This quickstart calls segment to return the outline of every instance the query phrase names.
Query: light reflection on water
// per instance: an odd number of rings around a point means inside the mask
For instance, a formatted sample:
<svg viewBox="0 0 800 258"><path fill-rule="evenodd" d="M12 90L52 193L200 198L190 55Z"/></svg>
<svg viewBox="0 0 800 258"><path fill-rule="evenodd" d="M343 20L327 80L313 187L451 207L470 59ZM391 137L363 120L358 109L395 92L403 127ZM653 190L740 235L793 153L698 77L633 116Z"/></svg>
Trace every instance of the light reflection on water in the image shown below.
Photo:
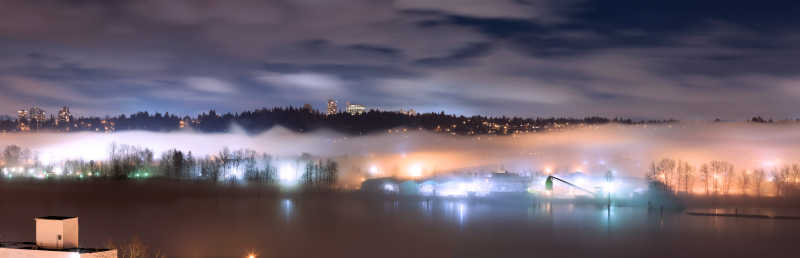
<svg viewBox="0 0 800 258"><path fill-rule="evenodd" d="M284 199L280 202L281 206L281 212L282 210L284 220L288 223L291 220L294 207L293 202L292 200L287 198L288 199Z"/></svg>
<svg viewBox="0 0 800 258"><path fill-rule="evenodd" d="M81 245L101 246L109 239L129 239L133 233L148 243L153 250L163 250L171 257L228 256L254 248L268 257L528 257L531 251L545 252L542 257L652 256L650 252L661 252L665 258L675 250L688 253L683 257L730 257L723 254L734 252L740 256L762 257L779 255L780 248L793 248L800 229L799 221L704 217L690 216L680 212L649 210L639 207L607 207L603 205L590 205L522 202L493 203L476 200L395 200L322 197L318 198L293 197L270 199L189 199L163 203L132 200L126 203L108 207L66 201L46 203L20 203L13 206L15 212L0 222L5 240L27 240L32 237L31 225L20 222L42 214L67 213L81 216ZM774 249L752 248L753 244L767 241ZM698 243L702 243L703 250L694 250ZM312 245L325 248L308 248Z"/></svg>

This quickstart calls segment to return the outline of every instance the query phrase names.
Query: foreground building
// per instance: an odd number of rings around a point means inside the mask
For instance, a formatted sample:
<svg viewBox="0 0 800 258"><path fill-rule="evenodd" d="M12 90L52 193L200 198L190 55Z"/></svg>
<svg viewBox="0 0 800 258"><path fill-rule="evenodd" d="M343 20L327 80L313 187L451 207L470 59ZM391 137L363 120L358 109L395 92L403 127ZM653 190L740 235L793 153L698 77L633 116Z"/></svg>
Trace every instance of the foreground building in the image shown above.
<svg viewBox="0 0 800 258"><path fill-rule="evenodd" d="M117 258L117 250L111 249L80 248L78 238L78 217L47 216L35 218L36 226L36 242L0 242L0 257L39 258Z"/></svg>

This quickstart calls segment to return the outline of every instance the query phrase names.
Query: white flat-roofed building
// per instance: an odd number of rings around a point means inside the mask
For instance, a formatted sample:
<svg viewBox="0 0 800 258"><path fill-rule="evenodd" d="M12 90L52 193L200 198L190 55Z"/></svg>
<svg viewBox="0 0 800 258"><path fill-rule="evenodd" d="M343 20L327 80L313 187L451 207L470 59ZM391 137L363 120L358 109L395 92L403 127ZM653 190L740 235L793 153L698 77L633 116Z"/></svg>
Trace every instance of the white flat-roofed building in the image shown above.
<svg viewBox="0 0 800 258"><path fill-rule="evenodd" d="M0 257L39 258L117 258L117 250L109 249L83 248L79 247L78 234L78 217L47 216L35 218L36 230L36 242L0 242Z"/></svg>
<svg viewBox="0 0 800 258"><path fill-rule="evenodd" d="M366 106L358 104L352 104L348 103L345 111L351 115L360 115L366 112Z"/></svg>

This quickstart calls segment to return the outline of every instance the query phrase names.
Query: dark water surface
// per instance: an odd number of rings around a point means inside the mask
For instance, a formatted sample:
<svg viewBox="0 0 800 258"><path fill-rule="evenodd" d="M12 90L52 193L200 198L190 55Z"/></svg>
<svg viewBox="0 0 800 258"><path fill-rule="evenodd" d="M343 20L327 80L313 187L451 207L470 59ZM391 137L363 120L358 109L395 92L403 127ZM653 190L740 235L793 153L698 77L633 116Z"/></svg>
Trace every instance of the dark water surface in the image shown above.
<svg viewBox="0 0 800 258"><path fill-rule="evenodd" d="M58 199L49 201L45 195L38 201L9 201L10 196L5 196L1 204L0 241L31 241L35 238L33 217L47 215L80 215L80 243L86 247L102 246L110 239L121 241L137 235L152 249L159 249L171 257L243 257L250 250L254 250L262 257L798 257L797 250L800 245L800 221L690 216L680 212L652 211L639 207L614 207L610 209L593 205L510 203L488 203L476 201L442 200L436 201L368 199L350 195L339 194L327 196L242 198L186 197L164 201L140 200L132 197L128 200L109 201L99 197L97 201Z"/></svg>

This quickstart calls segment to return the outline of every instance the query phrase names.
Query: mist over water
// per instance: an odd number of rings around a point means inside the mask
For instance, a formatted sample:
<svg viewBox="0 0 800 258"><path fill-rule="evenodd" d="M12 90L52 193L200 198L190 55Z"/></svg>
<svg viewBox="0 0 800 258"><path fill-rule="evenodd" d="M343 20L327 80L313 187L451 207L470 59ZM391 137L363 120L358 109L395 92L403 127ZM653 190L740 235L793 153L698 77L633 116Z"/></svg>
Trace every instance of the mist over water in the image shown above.
<svg viewBox="0 0 800 258"><path fill-rule="evenodd" d="M420 166L423 175L475 169L518 172L539 171L548 166L556 172L579 171L590 173L604 173L611 169L625 176L643 177L651 161L662 158L681 159L695 165L712 160L725 160L735 165L737 170L759 167L766 163L775 164L795 162L800 150L800 126L792 124L712 123L678 123L666 125L619 125L589 126L557 131L507 136L452 136L422 131L412 130L352 137L329 131L320 131L309 133L295 133L279 127L252 136L234 128L231 133L213 134L185 131L170 133L135 131L128 131L109 134L97 133L47 133L0 134L0 147L13 144L28 148L37 154L40 160L51 162L68 159L107 160L109 146L113 143L149 148L155 152L155 157L170 149L190 151L197 157L213 155L225 147L232 149L249 149L276 156L296 156L305 153L320 157L336 159L340 162L344 181L353 180L372 167L378 167L381 175L388 176L405 176L408 166Z"/></svg>

